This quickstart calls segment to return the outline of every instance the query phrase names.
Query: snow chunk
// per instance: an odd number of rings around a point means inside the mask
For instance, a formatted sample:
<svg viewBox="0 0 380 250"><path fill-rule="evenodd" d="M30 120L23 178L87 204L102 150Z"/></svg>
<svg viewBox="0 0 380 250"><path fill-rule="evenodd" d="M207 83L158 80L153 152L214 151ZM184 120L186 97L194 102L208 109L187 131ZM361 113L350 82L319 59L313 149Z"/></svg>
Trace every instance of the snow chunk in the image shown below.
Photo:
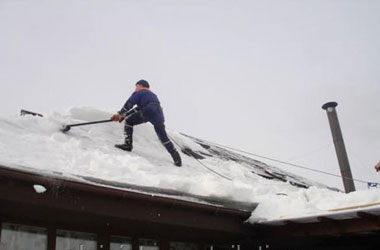
<svg viewBox="0 0 380 250"><path fill-rule="evenodd" d="M37 194L38 193L43 193L47 191L45 190L47 190L44 186L35 184L34 186L33 184L33 187Z"/></svg>

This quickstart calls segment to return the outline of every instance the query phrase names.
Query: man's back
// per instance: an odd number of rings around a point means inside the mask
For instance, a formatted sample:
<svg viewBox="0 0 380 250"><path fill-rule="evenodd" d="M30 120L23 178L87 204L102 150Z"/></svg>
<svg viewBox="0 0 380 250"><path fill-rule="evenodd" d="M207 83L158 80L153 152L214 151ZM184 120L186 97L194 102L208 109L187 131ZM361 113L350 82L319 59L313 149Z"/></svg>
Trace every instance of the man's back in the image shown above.
<svg viewBox="0 0 380 250"><path fill-rule="evenodd" d="M152 103L159 104L159 100L158 98L154 93L149 90L145 89L142 89L133 93L129 100L131 104L136 105L137 105L139 109L143 109L144 107L150 103Z"/></svg>

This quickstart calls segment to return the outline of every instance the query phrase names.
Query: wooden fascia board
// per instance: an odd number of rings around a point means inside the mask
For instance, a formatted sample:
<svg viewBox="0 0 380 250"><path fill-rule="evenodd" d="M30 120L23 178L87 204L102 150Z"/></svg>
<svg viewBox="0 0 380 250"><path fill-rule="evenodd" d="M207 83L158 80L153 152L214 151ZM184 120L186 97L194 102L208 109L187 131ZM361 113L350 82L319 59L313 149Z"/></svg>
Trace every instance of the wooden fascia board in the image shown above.
<svg viewBox="0 0 380 250"><path fill-rule="evenodd" d="M375 231L380 231L380 217L375 215L365 215L361 214L360 218L346 219L342 220L332 219L325 217L318 217L319 222L309 223L299 223L291 222L284 225L278 226L270 226L256 225L254 228L255 233L260 237L268 237L268 236L276 238L293 237L323 236L331 236L344 234L359 233Z"/></svg>
<svg viewBox="0 0 380 250"><path fill-rule="evenodd" d="M59 211L65 210L85 214L90 214L137 221L195 228L201 228L207 230L216 230L235 233L239 233L246 232L243 222L250 216L250 213L226 208L161 197L98 186L66 180L0 168L0 188L7 191L0 193L0 202L5 202L9 201L27 205L32 205ZM33 188L34 183L47 187L47 192L40 194L36 193Z"/></svg>

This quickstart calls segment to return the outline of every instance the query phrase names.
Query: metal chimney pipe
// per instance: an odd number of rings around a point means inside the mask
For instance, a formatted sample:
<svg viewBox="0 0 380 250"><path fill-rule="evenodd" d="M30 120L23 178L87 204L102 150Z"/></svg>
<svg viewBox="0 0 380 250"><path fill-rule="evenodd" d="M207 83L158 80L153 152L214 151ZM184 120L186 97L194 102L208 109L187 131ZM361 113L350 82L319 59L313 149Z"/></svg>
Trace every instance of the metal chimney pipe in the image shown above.
<svg viewBox="0 0 380 250"><path fill-rule="evenodd" d="M355 191L355 187L352 175L348 158L344 143L342 134L336 110L335 108L338 104L335 102L329 102L322 105L322 109L326 110L331 130L332 135L337 156L339 164L345 190L346 194L347 193Z"/></svg>

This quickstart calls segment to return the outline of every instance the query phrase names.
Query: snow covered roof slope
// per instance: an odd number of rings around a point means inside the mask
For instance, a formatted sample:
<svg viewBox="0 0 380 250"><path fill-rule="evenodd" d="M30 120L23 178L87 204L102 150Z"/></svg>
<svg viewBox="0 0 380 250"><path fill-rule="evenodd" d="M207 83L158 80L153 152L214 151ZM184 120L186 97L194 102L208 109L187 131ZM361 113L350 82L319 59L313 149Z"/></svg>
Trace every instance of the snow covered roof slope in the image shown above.
<svg viewBox="0 0 380 250"><path fill-rule="evenodd" d="M174 166L171 158L159 141L152 126L148 124L136 126L134 130L134 152L125 152L114 147L114 144L123 142L123 125L116 122L77 127L73 127L67 134L60 131L63 125L74 123L107 119L111 116L110 112L89 108L71 108L66 114L54 113L42 117L32 116L19 116L0 118L0 164L9 168L37 172L41 174L55 175L89 183L156 195L168 196L197 202L216 203L222 206L232 206L237 209L245 210L254 209L259 202L272 204L276 201L298 207L295 209L279 208L276 202L277 209L263 219L272 219L303 214L319 211L318 202L313 197L320 198L319 194L331 196L345 195L329 189L325 186L281 170L277 168L219 147L201 140L172 131L167 132L182 152L183 166L179 168ZM253 217L253 223L258 218L263 218L263 213L258 217Z"/></svg>

